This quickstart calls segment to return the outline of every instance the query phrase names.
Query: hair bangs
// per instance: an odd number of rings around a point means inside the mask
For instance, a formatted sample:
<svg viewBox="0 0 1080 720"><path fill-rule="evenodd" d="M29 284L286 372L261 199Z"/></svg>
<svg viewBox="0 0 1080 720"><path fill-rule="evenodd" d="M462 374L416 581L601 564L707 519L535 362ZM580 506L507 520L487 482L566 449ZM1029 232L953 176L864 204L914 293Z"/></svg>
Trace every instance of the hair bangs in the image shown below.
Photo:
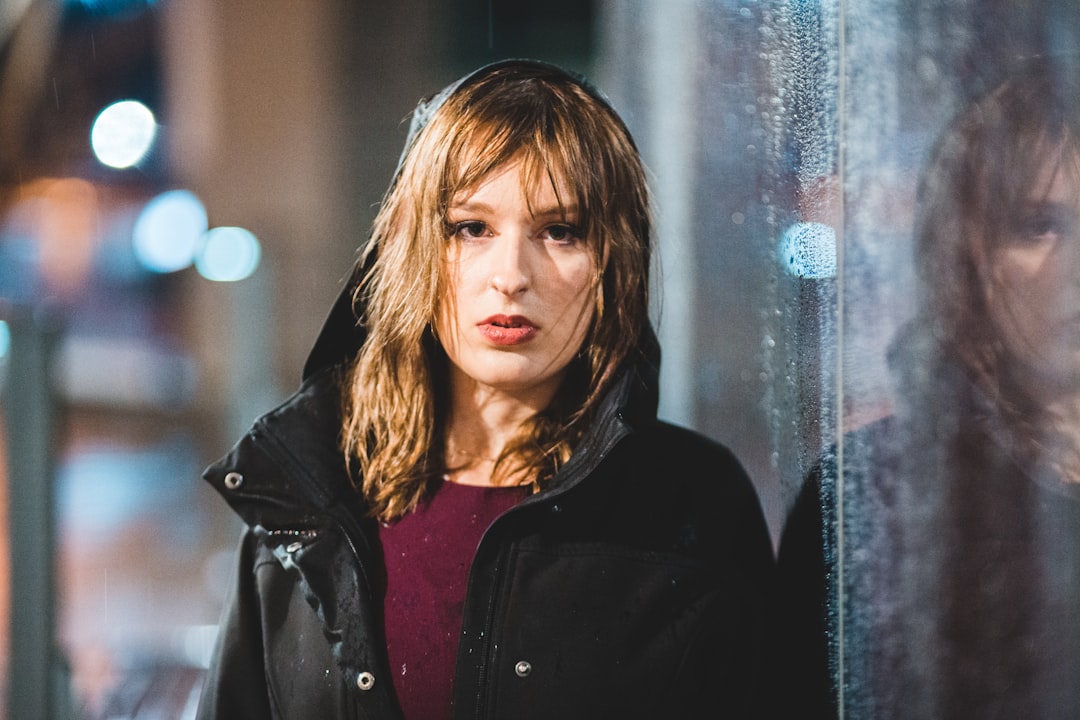
<svg viewBox="0 0 1080 720"><path fill-rule="evenodd" d="M519 116L511 117L475 118L472 131L463 131L445 162L440 205L445 214L456 194L476 188L493 172L509 163L518 162L528 203L545 183L553 190L559 207L566 216L572 208L577 214L576 225L585 237L593 230L591 208L598 207L602 193L593 173L580 170L588 167L588 161L581 149L583 139L566 127L555 127L549 132L542 132L535 117Z"/></svg>

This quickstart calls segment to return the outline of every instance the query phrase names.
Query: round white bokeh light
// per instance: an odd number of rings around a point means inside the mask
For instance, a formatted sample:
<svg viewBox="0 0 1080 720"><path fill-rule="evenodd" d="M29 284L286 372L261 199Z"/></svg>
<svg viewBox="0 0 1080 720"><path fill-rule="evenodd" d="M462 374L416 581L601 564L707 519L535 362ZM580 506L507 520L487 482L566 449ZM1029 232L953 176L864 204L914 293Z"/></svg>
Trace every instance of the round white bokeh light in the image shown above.
<svg viewBox="0 0 1080 720"><path fill-rule="evenodd" d="M137 258L142 266L154 272L163 273L173 272L189 266L193 261L208 226L207 212L197 196L186 190L171 190L157 196L147 203L137 219L133 231L133 247Z"/></svg>
<svg viewBox="0 0 1080 720"><path fill-rule="evenodd" d="M110 167L121 169L133 166L143 159L153 143L157 132L157 125L153 113L142 103L132 100L125 100L111 104L101 111L94 122L91 131L91 146L95 155L99 161Z"/></svg>
<svg viewBox="0 0 1080 720"><path fill-rule="evenodd" d="M253 273L260 263L261 249L258 239L248 230L238 227L217 227L206 233L202 247L195 259L195 267L202 276L210 280L224 282L233 282L245 279Z"/></svg>

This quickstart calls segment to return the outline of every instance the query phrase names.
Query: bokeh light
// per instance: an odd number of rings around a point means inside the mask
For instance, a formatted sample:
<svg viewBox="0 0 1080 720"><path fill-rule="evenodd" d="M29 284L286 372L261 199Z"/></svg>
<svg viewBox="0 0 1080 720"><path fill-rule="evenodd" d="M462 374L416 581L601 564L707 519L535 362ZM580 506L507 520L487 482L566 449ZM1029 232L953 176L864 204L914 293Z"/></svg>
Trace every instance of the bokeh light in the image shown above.
<svg viewBox="0 0 1080 720"><path fill-rule="evenodd" d="M91 145L97 159L107 166L119 169L130 167L140 162L148 152L156 136L157 126L153 113L143 104L134 100L125 100L111 104L101 111L94 122L91 131Z"/></svg>
<svg viewBox="0 0 1080 720"><path fill-rule="evenodd" d="M190 265L193 261L208 227L207 213L202 203L194 193L186 190L171 190L156 196L144 208L137 219L133 231L133 245L136 256L142 265L153 272L166 273L182 269Z"/></svg>
<svg viewBox="0 0 1080 720"><path fill-rule="evenodd" d="M217 227L206 233L202 247L195 259L196 270L204 277L212 281L231 282L238 281L250 276L257 269L261 256L261 248L258 239L248 230L238 227Z"/></svg>
<svg viewBox="0 0 1080 720"><path fill-rule="evenodd" d="M827 279L835 276L837 268L836 235L832 227L823 223L815 222L800 222L792 225L784 233L780 241L779 254L780 262L790 274L800 277L814 279Z"/></svg>
<svg viewBox="0 0 1080 720"><path fill-rule="evenodd" d="M90 13L101 15L114 15L135 12L154 5L157 0L66 0L67 4L71 6L79 7Z"/></svg>
<svg viewBox="0 0 1080 720"><path fill-rule="evenodd" d="M5 321L0 319L0 399L2 399L7 383L9 360L9 356L11 352L11 334L9 324ZM0 471L1 476L3 471Z"/></svg>

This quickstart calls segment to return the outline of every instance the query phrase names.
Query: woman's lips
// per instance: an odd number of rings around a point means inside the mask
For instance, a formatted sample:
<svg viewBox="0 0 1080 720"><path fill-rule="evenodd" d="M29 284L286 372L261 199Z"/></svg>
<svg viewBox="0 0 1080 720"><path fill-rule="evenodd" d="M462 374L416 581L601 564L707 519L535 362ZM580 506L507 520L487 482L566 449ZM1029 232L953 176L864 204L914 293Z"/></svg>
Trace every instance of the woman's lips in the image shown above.
<svg viewBox="0 0 1080 720"><path fill-rule="evenodd" d="M539 329L523 316L494 315L480 322L477 326L481 333L493 344L510 346L527 342L533 338Z"/></svg>

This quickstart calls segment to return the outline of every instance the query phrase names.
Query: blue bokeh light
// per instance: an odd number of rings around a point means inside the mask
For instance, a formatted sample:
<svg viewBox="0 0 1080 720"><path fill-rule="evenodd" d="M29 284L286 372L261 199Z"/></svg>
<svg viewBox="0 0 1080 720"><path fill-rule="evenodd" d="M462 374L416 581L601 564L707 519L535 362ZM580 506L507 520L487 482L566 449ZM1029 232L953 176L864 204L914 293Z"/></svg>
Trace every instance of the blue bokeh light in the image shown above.
<svg viewBox="0 0 1080 720"><path fill-rule="evenodd" d="M249 277L258 267L261 257L261 247L257 238L248 230L238 227L217 227L206 233L202 247L195 259L196 269L202 276L210 280L224 282L235 282Z"/></svg>
<svg viewBox="0 0 1080 720"><path fill-rule="evenodd" d="M155 5L158 0L66 0L66 5L73 8L79 8L90 14L99 16L122 15L141 11Z"/></svg>
<svg viewBox="0 0 1080 720"><path fill-rule="evenodd" d="M134 251L140 263L149 270L160 273L173 272L189 266L193 261L208 227L207 213L202 203L194 193L186 190L171 190L156 196L143 209L135 223L132 239Z"/></svg>
<svg viewBox="0 0 1080 720"><path fill-rule="evenodd" d="M798 277L814 279L826 279L835 277L837 269L836 235L834 229L828 225L817 222L800 222L792 225L786 230L781 238L779 249L779 260L787 272Z"/></svg>

